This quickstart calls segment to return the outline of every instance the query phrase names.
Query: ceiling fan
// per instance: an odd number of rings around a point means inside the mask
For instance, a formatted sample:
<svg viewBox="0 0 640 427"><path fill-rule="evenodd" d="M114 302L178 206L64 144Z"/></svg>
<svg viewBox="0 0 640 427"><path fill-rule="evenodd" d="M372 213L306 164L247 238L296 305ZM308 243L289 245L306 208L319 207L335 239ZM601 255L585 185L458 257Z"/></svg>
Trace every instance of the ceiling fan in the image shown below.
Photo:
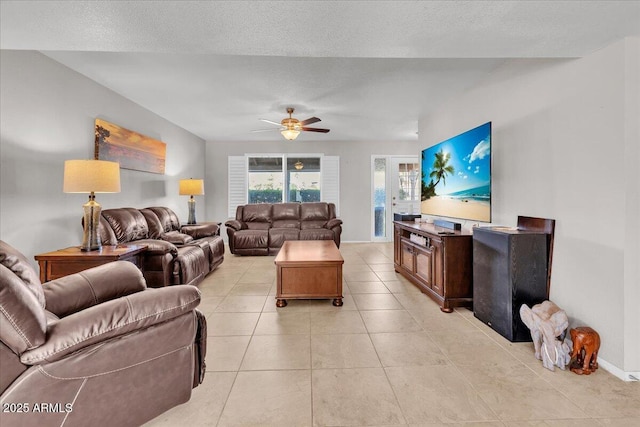
<svg viewBox="0 0 640 427"><path fill-rule="evenodd" d="M255 130L251 132L258 132L280 130L281 134L288 140L294 140L297 138L301 131L308 131L313 132L328 133L330 129L315 128L307 127L307 125L321 121L322 120L316 117L312 117L302 121L292 117L295 108L288 107L287 110L289 117L284 119L279 123L265 119L260 119L261 121L279 126L279 129L271 129Z"/></svg>

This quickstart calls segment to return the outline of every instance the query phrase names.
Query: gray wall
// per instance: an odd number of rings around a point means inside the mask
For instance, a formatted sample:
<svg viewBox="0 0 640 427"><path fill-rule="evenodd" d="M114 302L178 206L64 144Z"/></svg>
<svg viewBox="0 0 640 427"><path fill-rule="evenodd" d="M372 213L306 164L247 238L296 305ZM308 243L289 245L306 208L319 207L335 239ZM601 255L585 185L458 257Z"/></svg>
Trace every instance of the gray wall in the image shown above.
<svg viewBox="0 0 640 427"><path fill-rule="evenodd" d="M463 95L455 97L435 114L422 118L419 123L421 145L427 146L488 121L493 122L493 222L514 227L518 214L556 219L556 233L550 298L568 313L573 326L587 325L597 329L602 339L600 358L626 372L640 371L640 301L639 292L640 234L638 225L640 181L639 174L639 79L640 42L637 38L622 41L581 59L566 61L511 61L495 72L489 80Z"/></svg>
<svg viewBox="0 0 640 427"><path fill-rule="evenodd" d="M32 257L38 253L80 244L82 237L81 219L82 205L87 199L87 195L62 193L63 161L70 159L92 159L94 152L94 119L98 117L167 143L166 174L162 175L121 169L121 194L99 194L95 197L104 209L129 206L140 207L159 205L173 207L184 222L187 218L187 196L178 196L178 179L204 176L204 141L121 96L37 52L2 50L0 54L1 77L0 82L0 148L1 152L0 207L0 238L19 249L35 264ZM198 199L198 216L204 218L204 202Z"/></svg>
<svg viewBox="0 0 640 427"><path fill-rule="evenodd" d="M417 142L304 142L301 138L293 142L286 141L278 142L248 142L244 143L216 142L209 141L206 145L206 166L207 206L206 210L210 220L226 221L228 214L227 206L228 196L228 156L243 155L249 153L312 153L336 156L340 156L340 218L344 221L342 241L371 241L371 155L419 155L422 149Z"/></svg>

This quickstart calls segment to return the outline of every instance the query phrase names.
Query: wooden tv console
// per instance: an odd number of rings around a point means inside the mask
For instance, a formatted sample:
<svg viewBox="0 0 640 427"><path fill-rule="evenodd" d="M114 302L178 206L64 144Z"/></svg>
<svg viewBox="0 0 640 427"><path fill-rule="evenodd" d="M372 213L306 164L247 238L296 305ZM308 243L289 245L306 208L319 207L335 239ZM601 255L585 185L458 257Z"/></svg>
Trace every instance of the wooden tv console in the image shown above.
<svg viewBox="0 0 640 427"><path fill-rule="evenodd" d="M444 312L448 313L452 312L454 307L472 307L473 287L473 245L472 234L464 231L454 231L431 224L402 221L394 221L394 263L395 271L401 274L413 283L423 292L440 304L440 309ZM424 243L416 242L410 240L412 234L424 238Z"/></svg>

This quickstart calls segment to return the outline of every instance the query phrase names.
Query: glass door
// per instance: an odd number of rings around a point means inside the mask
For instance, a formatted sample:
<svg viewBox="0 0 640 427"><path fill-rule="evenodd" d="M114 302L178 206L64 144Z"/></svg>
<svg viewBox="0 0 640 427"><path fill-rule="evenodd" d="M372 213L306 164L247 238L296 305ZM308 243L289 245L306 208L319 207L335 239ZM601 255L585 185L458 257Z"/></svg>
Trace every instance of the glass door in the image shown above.
<svg viewBox="0 0 640 427"><path fill-rule="evenodd" d="M393 157L391 160L391 174L393 178L391 183L392 209L392 213L399 213L420 214L420 182L421 178L419 161L417 156L411 156L409 157Z"/></svg>
<svg viewBox="0 0 640 427"><path fill-rule="evenodd" d="M372 162L371 166L372 172L372 241L393 241L393 213L420 213L420 183L421 177L418 156L372 156Z"/></svg>

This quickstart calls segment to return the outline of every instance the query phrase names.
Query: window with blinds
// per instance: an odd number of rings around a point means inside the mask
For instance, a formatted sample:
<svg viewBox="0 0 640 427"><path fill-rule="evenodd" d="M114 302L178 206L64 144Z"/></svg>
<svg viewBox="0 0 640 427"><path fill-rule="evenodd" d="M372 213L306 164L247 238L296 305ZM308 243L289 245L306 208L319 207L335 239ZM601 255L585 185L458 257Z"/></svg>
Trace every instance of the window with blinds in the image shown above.
<svg viewBox="0 0 640 427"><path fill-rule="evenodd" d="M252 203L308 202L323 201L336 204L336 213L339 214L339 156L278 154L260 155L247 154L243 156L228 156L228 216L234 218L237 206Z"/></svg>

